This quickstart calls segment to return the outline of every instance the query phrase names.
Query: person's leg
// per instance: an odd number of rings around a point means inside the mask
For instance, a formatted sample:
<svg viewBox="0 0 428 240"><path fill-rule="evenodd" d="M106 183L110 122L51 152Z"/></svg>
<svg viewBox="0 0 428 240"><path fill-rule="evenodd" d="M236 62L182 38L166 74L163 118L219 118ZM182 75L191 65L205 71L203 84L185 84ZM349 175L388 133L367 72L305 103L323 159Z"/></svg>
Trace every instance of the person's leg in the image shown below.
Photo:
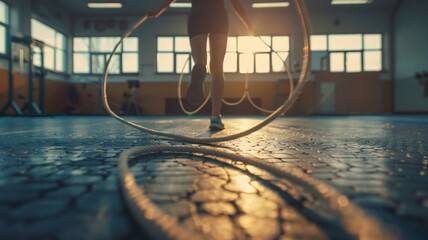
<svg viewBox="0 0 428 240"><path fill-rule="evenodd" d="M196 106L202 103L204 98L203 85L207 70L206 68L207 60L206 46L207 38L207 34L198 34L190 38L190 42L193 60L196 61L192 71L191 81L187 91L187 99L190 104Z"/></svg>
<svg viewBox="0 0 428 240"><path fill-rule="evenodd" d="M212 113L211 114L212 117L221 117L221 108L223 96L224 86L224 80L223 65L227 44L227 35L223 34L210 34L210 71L212 79L211 88Z"/></svg>

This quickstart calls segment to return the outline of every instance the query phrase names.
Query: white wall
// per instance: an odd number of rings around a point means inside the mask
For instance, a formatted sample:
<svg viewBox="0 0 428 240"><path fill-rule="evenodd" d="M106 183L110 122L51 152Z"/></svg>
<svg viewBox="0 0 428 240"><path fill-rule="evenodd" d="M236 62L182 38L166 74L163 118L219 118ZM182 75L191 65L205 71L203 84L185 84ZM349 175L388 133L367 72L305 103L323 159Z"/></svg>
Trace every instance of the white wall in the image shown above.
<svg viewBox="0 0 428 240"><path fill-rule="evenodd" d="M178 80L178 76L173 74L155 74L156 50L156 37L160 35L187 35L187 13L175 13L169 10L160 17L156 19L151 19L146 22L135 31L133 35L140 37L140 75L136 76L143 81L153 82L161 81L174 81ZM288 8L284 10L272 11L268 12L265 11L257 12L250 16L257 30L260 35L269 35L282 34L294 36L290 43L298 49L302 49L301 36L300 27L296 27L299 23L294 16L294 12ZM75 36L117 36L125 33L117 25L111 29L106 28L104 31L96 31L94 23L98 20L105 20L110 19L105 17L93 18L82 17L75 19L73 32ZM245 27L236 15L230 9L229 20L229 29L230 35L242 35L246 34ZM140 17L112 17L117 24L122 20L126 20L130 26L137 21ZM242 75L236 74L227 74L228 80L243 80ZM120 77L114 76L110 76L111 81L121 81L135 77L131 76ZM301 63L301 51L293 56L293 62L298 59ZM275 80L284 76L281 74L274 74L269 78ZM266 74L251 77L255 79L266 79ZM89 20L91 23L91 28L85 28L84 23Z"/></svg>
<svg viewBox="0 0 428 240"><path fill-rule="evenodd" d="M31 15L57 29L67 36L117 36L123 34L124 30L116 26L112 28L107 28L103 31L95 30L94 23L98 20L115 19L116 23L125 19L129 26L140 18L138 16L88 17L79 17L71 18L66 10L58 6L53 6L49 0L4 0L14 8L16 21L12 25L15 34L20 33L27 36L30 32L30 21ZM143 81L175 81L179 78L175 75L155 74L156 46L156 36L173 34L182 35L187 35L187 13L174 13L169 9L164 15L157 19L150 20L143 24L133 35L140 37L140 72L138 76L133 75L116 77L112 76L110 81L125 81L129 79L137 78ZM337 33L382 33L388 36L390 27L390 10L382 11L354 11L332 8L334 9L309 9L312 29L312 33L316 34ZM285 34L291 36L291 63L301 62L303 43L300 23L293 6L285 9L268 10L264 9L247 9L257 31L261 35L274 35ZM245 34L243 25L231 10L228 3L230 27L230 35ZM286 76L282 74L255 74L250 76L253 80L275 80ZM227 74L227 80L243 80L244 76L237 74ZM92 25L88 28L84 28L84 21L92 20ZM72 66L71 53L68 64L71 73ZM385 57L389 55L388 48L384 47L385 51ZM385 46L389 43L385 36ZM389 69L388 61L386 61L386 69ZM340 21L340 24L335 24L336 20ZM71 51L71 40L69 47Z"/></svg>
<svg viewBox="0 0 428 240"><path fill-rule="evenodd" d="M389 10L378 11L372 10L368 11L358 10L340 10L334 9L319 11L315 9L311 9L310 14L312 21L312 28L314 34L323 33L338 33L342 34L351 33L386 33L389 29L389 19L390 15ZM339 24L334 23L339 20Z"/></svg>
<svg viewBox="0 0 428 240"><path fill-rule="evenodd" d="M426 12L428 9L428 1L414 0L406 0L402 2L396 17L396 31L395 57L396 79L394 83L394 93L395 103L394 110L397 112L424 112L428 111L428 97L423 97L423 86L414 78L415 72L428 71L428 29L427 31L428 15Z"/></svg>
<svg viewBox="0 0 428 240"><path fill-rule="evenodd" d="M157 19L152 19L143 24L140 28L135 31L134 35L140 37L140 47L141 51L140 68L141 71L139 76L125 76L119 77L111 76L110 81L122 81L132 78L138 78L142 81L176 81L179 77L175 75L159 75L155 74L156 41L156 36L161 35L187 35L187 13L173 13L170 9ZM312 33L322 34L329 33L379 33L388 34L389 26L389 11L378 12L350 11L318 11L312 8L309 13L311 19ZM283 34L291 36L291 46L292 50L291 61L292 64L297 61L301 63L303 45L301 25L294 7L290 7L283 9L261 9L257 10L251 9L247 9L250 17L259 35L278 35ZM84 21L90 19L92 24L99 19L110 19L105 17L95 18L80 17L75 19L73 23L73 34L76 36L110 36L121 35L124 31L117 27L100 31L96 31L93 24L90 28L84 28ZM234 35L245 34L244 26L230 8L227 4L229 12L229 29L230 35ZM254 74L250 76L252 80L275 80L286 77L282 74ZM124 17L113 17L117 22L121 20L126 20L130 25L139 19L136 17ZM226 74L227 80L243 80L244 76L237 74ZM340 25L335 24L335 20L340 20Z"/></svg>

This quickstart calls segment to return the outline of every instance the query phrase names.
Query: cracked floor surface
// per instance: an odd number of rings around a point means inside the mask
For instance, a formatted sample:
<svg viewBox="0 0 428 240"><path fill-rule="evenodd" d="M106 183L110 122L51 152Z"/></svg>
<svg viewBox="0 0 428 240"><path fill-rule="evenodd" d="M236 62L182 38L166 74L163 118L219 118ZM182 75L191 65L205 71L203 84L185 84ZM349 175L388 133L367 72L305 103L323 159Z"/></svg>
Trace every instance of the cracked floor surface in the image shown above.
<svg viewBox="0 0 428 240"><path fill-rule="evenodd" d="M109 117L74 117L16 118L2 117L0 123L0 239L147 239L147 232L140 230L125 206L118 186L116 169L119 155L123 150L136 146L160 144L183 145L184 143L150 135L125 126ZM318 117L280 118L261 130L246 137L213 145L232 152L256 157L281 168L300 171L335 188L368 213L375 217L399 239L423 239L428 233L428 116L356 116L352 117ZM166 213L173 216L186 228L200 230L210 239L347 239L336 225L322 221L323 212L317 210L317 201L304 194L305 189L296 189L292 183L274 178L268 173L249 165L211 156L167 153L132 158L130 168L146 195ZM207 118L153 118L144 117L132 119L151 128L198 137L210 136ZM219 136L242 131L261 121L260 117L230 117L224 119L227 129L214 135Z"/></svg>

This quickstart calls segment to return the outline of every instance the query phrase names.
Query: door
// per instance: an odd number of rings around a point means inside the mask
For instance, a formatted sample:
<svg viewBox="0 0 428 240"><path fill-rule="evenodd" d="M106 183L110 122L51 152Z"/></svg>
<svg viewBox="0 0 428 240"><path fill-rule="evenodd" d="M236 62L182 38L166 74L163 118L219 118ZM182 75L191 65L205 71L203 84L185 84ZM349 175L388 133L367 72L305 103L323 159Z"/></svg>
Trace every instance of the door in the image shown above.
<svg viewBox="0 0 428 240"><path fill-rule="evenodd" d="M327 114L325 115L332 114L336 114L336 98L335 83L333 82L321 82L320 85L320 94L319 105L318 110L319 108L319 114Z"/></svg>

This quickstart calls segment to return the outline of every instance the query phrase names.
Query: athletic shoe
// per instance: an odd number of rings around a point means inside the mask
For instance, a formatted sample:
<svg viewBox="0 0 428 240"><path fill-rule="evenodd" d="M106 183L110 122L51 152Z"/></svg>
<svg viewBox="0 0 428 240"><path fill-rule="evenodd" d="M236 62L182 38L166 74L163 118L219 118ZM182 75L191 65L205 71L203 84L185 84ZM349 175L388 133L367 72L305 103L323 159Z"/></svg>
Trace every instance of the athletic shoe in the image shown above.
<svg viewBox="0 0 428 240"><path fill-rule="evenodd" d="M206 66L201 64L197 64L193 67L192 72L191 80L187 91L187 100L190 105L194 106L198 106L203 102L204 98L204 82L206 74Z"/></svg>
<svg viewBox="0 0 428 240"><path fill-rule="evenodd" d="M210 120L210 127L209 125L210 130L215 131L219 131L224 129L224 123L223 125L222 121L220 117L211 117Z"/></svg>

